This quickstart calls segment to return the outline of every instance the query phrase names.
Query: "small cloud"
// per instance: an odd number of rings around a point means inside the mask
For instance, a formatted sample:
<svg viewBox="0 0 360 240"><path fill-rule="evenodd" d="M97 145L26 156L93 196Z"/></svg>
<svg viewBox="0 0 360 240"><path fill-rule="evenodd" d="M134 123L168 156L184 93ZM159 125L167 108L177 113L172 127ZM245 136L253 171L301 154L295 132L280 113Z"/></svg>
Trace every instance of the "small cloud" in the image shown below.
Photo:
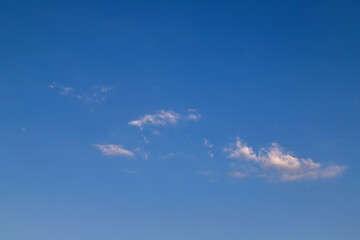
<svg viewBox="0 0 360 240"><path fill-rule="evenodd" d="M134 157L134 153L130 151L123 148L123 146L119 145L109 144L103 145L97 144L92 145L97 148L106 156L121 156Z"/></svg>
<svg viewBox="0 0 360 240"><path fill-rule="evenodd" d="M24 132L26 131L26 128L21 128L21 131Z"/></svg>
<svg viewBox="0 0 360 240"><path fill-rule="evenodd" d="M161 110L155 114L148 114L136 120L131 121L127 124L139 127L139 129L143 129L144 126L149 125L160 126L164 126L168 124L176 124L180 117L180 116L177 112Z"/></svg>
<svg viewBox="0 0 360 240"><path fill-rule="evenodd" d="M305 179L321 179L332 178L340 175L347 167L341 166L333 166L325 167L309 158L307 159L297 157L281 148L277 143L273 143L270 147L262 149L257 153L237 136L236 142L229 145L229 147L224 149L224 151L229 153L228 158L239 160L238 164L248 164L248 169L258 169L259 175L270 180L277 179L281 181L291 181ZM235 177L240 176L236 172L232 172L231 176ZM231 166L236 167L235 162Z"/></svg>
<svg viewBox="0 0 360 240"><path fill-rule="evenodd" d="M130 121L128 124L133 126L137 126L138 128L142 130L145 126L163 126L171 124L173 125L177 124L179 120L196 120L200 118L200 114L199 114L192 112L189 115L185 116L170 110L169 111L163 110L161 110L153 114L148 114L141 117L139 119Z"/></svg>
<svg viewBox="0 0 360 240"><path fill-rule="evenodd" d="M197 110L195 109L188 109L188 113L190 114L187 115L187 119L195 121L201 118L201 114L197 113Z"/></svg>
<svg viewBox="0 0 360 240"><path fill-rule="evenodd" d="M214 158L214 154L211 152L209 152L209 154L210 158Z"/></svg>
<svg viewBox="0 0 360 240"><path fill-rule="evenodd" d="M205 137L203 140L204 145L209 148L213 148L214 145L209 143L207 139Z"/></svg>

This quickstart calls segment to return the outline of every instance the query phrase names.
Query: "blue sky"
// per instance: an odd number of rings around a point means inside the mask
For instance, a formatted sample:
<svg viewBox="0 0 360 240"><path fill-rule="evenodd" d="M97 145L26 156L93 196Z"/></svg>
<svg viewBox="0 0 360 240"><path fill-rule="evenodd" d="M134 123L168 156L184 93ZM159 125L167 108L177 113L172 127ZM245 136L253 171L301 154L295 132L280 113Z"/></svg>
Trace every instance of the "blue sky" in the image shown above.
<svg viewBox="0 0 360 240"><path fill-rule="evenodd" d="M189 240L194 239L354 240L360 239L360 99L359 62L360 22L358 1L1 1L0 6L0 212L0 238L8 240L119 239Z"/></svg>

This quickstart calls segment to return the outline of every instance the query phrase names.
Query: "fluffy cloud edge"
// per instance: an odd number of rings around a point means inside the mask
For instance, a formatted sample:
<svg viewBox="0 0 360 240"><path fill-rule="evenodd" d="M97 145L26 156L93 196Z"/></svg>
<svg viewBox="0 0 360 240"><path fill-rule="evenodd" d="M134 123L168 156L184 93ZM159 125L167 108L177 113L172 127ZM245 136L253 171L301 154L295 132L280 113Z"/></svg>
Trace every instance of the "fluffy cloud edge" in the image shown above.
<svg viewBox="0 0 360 240"><path fill-rule="evenodd" d="M314 162L311 158L299 158L290 153L285 151L279 144L274 143L269 147L260 149L257 153L254 150L238 137L237 136L235 143L230 143L229 147L223 149L228 153L228 158L237 160L237 162L232 164L235 168L238 164L247 165L252 169L256 168L258 172L260 172L259 176L264 177L271 181L275 179L282 181L295 181L307 179L311 179L312 180L334 178L342 174L346 170L346 166L335 165L325 166L318 162ZM229 176L234 177L245 177L245 174L237 174L237 171L233 171L228 173Z"/></svg>

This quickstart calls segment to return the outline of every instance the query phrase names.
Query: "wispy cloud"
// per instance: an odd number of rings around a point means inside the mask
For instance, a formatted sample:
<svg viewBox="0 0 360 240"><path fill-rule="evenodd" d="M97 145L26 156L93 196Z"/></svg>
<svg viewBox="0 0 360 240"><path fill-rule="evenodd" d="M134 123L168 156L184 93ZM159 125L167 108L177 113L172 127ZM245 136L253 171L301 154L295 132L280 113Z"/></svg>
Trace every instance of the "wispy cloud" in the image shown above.
<svg viewBox="0 0 360 240"><path fill-rule="evenodd" d="M125 168L124 167L123 172L133 175L138 173L137 172L137 171Z"/></svg>
<svg viewBox="0 0 360 240"><path fill-rule="evenodd" d="M74 98L82 101L88 104L95 104L99 105L105 102L106 100L106 96L109 92L115 88L114 86L107 86L95 85L93 86L89 89L85 91L77 91L72 87L68 86L64 86L60 84L54 83L50 84L48 88L57 89L59 94L63 96L66 96Z"/></svg>
<svg viewBox="0 0 360 240"><path fill-rule="evenodd" d="M63 86L59 87L60 89L59 95L60 94L64 96L71 95L72 95L74 91L74 89L70 87L61 87Z"/></svg>
<svg viewBox="0 0 360 240"><path fill-rule="evenodd" d="M205 138L204 137L203 142L204 146L211 149L211 147L212 149L214 145L209 143L209 141ZM210 158L214 158L214 153L212 151L208 151L208 155L209 153Z"/></svg>
<svg viewBox="0 0 360 240"><path fill-rule="evenodd" d="M192 109L188 110L189 114L184 116L180 114L170 110L166 111L167 110L161 110L153 114L148 114L143 116L136 120L133 120L128 123L129 125L136 126L140 129L142 129L146 126L164 126L170 124L174 124L178 123L179 120L190 120L195 121L202 117L195 111L197 110Z"/></svg>
<svg viewBox="0 0 360 240"><path fill-rule="evenodd" d="M238 171L232 171L234 172L229 172L228 175L235 178L243 178L247 176L247 175Z"/></svg>
<svg viewBox="0 0 360 240"><path fill-rule="evenodd" d="M260 175L270 180L290 181L304 179L317 179L332 178L338 176L347 168L343 166L322 166L321 164L310 159L299 158L288 152L287 152L276 143L273 143L269 148L263 148L255 154L255 151L238 137L237 138L235 143L231 143L229 147L223 150L228 153L228 158L240 160L238 163L245 164L254 164L250 166L260 169ZM234 171L228 175L235 177L242 176L243 173ZM234 164L232 165L236 167L238 165Z"/></svg>
<svg viewBox="0 0 360 240"><path fill-rule="evenodd" d="M173 153L168 153L166 154L162 156L161 155L161 159L163 159L163 160L175 157L175 154Z"/></svg>
<svg viewBox="0 0 360 240"><path fill-rule="evenodd" d="M160 132L157 130L153 130L152 133L154 135L160 135Z"/></svg>
<svg viewBox="0 0 360 240"><path fill-rule="evenodd" d="M198 174L204 176L208 177L209 176L213 173L213 172L209 170L205 170L203 171L198 171Z"/></svg>
<svg viewBox="0 0 360 240"><path fill-rule="evenodd" d="M216 183L219 181L214 177L216 177L215 175L217 174L217 170L214 171L210 170L202 170L204 171L200 171L196 172L199 173L197 174L203 176L208 179L208 180L212 182Z"/></svg>
<svg viewBox="0 0 360 240"><path fill-rule="evenodd" d="M145 137L142 133L141 135L145 143L149 143L149 141L146 137L146 135Z"/></svg>
<svg viewBox="0 0 360 240"><path fill-rule="evenodd" d="M180 118L180 114L176 113L177 112L161 110L160 111L154 114L148 114L136 120L131 121L127 124L139 127L142 130L144 126L149 125L159 126L159 125L163 126L169 124L176 124L177 122Z"/></svg>
<svg viewBox="0 0 360 240"><path fill-rule="evenodd" d="M208 139L204 138L203 141L204 145L209 148L213 148L214 145L209 143Z"/></svg>
<svg viewBox="0 0 360 240"><path fill-rule="evenodd" d="M132 152L126 149L121 145L107 144L103 145L99 144L94 144L93 146L99 149L103 154L103 155L110 156L119 156L134 157L135 154Z"/></svg>
<svg viewBox="0 0 360 240"><path fill-rule="evenodd" d="M197 120L201 118L201 114L198 113L196 109L188 109L188 115L186 117L187 119L196 121Z"/></svg>

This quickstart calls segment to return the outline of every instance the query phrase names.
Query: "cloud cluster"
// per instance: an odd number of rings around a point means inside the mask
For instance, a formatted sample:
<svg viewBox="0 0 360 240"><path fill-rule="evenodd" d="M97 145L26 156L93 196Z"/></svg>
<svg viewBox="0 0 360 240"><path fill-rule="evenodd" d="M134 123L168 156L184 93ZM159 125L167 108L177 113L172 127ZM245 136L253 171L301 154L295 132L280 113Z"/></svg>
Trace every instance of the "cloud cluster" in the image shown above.
<svg viewBox="0 0 360 240"><path fill-rule="evenodd" d="M188 115L184 116L180 114L170 110L171 111L161 110L153 114L148 114L143 116L136 120L133 120L128 123L129 125L136 126L140 129L142 130L145 126L164 126L170 124L175 124L180 120L191 120L195 121L201 118L201 115L197 113L198 112L194 109L189 109L188 111Z"/></svg>
<svg viewBox="0 0 360 240"><path fill-rule="evenodd" d="M266 177L270 180L293 181L303 179L317 179L332 178L338 176L345 170L345 166L331 166L325 167L309 158L307 159L297 157L283 150L277 143L273 143L270 147L261 149L257 153L238 137L237 137L236 142L231 145L223 150L228 153L228 158L239 160L241 164L246 164L252 169L256 169L260 176ZM234 171L229 174L230 176L237 177L245 177L246 173L238 171ZM237 167L237 164L233 164L233 167Z"/></svg>
<svg viewBox="0 0 360 240"><path fill-rule="evenodd" d="M236 178L243 178L255 173L258 176L263 177L269 180L292 181L304 179L320 179L333 178L343 173L346 167L338 165L324 166L318 162L314 162L311 158L297 158L294 154L287 152L276 143L272 143L269 147L263 148L256 152L238 137L234 143L230 143L229 147L223 149L229 159L234 159L231 165L232 169L227 175ZM129 122L128 125L137 127L141 130L147 127L154 127L170 125L174 125L181 121L198 121L202 116L194 109L188 109L186 113L181 114L171 110L160 110L152 114L147 114ZM53 83L48 88L57 89L60 95L72 97L91 104L100 104L104 102L107 94L115 88L111 86L94 86L88 91L83 92L77 91L74 88ZM109 144L94 144L93 146L100 150L104 156L114 156L135 157L135 153L126 149L121 145ZM210 158L214 158L214 145L210 143L207 138L202 138L203 144L207 149ZM214 173L210 171L203 171L198 174L208 177ZM174 153L169 153L160 158L165 159L173 157ZM140 134L146 144L151 143L145 135ZM153 135L158 135L159 131L155 129L150 129ZM149 153L142 153L144 159L149 159ZM136 174L135 170L123 170L131 174ZM20 131L27 131L23 127ZM141 151L138 147L135 151Z"/></svg>
<svg viewBox="0 0 360 240"><path fill-rule="evenodd" d="M94 144L93 146L99 149L104 155L109 156L119 156L134 157L134 153L130 151L125 149L124 147L120 145L108 144L103 145L99 144Z"/></svg>

